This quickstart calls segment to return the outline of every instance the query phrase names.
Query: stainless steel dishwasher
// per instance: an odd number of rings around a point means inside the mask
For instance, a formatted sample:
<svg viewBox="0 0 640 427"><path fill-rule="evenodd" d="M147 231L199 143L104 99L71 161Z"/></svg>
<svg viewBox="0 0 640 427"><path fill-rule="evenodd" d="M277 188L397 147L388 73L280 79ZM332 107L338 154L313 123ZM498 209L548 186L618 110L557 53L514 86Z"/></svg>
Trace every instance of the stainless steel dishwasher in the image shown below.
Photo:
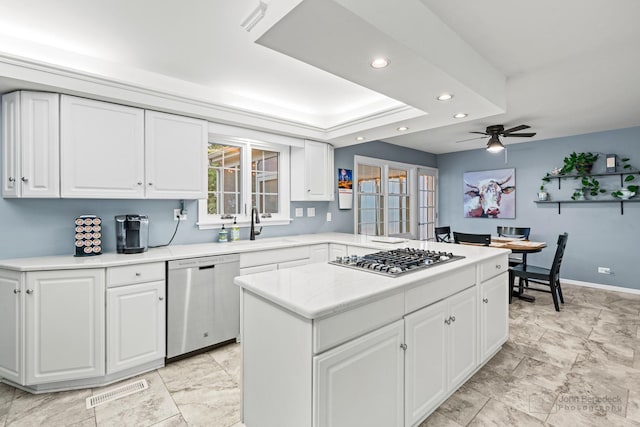
<svg viewBox="0 0 640 427"><path fill-rule="evenodd" d="M239 300L240 292L239 287L233 284L233 278L239 275L239 254L229 254L172 261L168 263L167 306L167 355L168 359L239 337Z"/></svg>

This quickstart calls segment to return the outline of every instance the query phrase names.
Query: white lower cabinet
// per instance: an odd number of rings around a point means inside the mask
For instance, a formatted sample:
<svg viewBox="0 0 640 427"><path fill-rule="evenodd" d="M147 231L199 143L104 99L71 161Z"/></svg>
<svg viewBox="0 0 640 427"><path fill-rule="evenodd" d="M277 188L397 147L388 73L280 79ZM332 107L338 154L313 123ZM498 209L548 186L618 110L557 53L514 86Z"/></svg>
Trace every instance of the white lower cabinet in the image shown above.
<svg viewBox="0 0 640 427"><path fill-rule="evenodd" d="M404 395L403 397L404 355L402 348L404 340L404 322L400 320L341 346L315 357L313 361L314 383L313 427L351 427L355 426L382 427L403 427Z"/></svg>
<svg viewBox="0 0 640 427"><path fill-rule="evenodd" d="M476 353L477 343L477 311L476 288L472 287L446 299L422 309L405 317L407 353L405 382L406 426L416 426L438 406L450 391L458 387L477 367Z"/></svg>
<svg viewBox="0 0 640 427"><path fill-rule="evenodd" d="M165 354L165 281L160 281L116 287L107 289L107 374L118 372L141 365L145 363L164 358Z"/></svg>
<svg viewBox="0 0 640 427"><path fill-rule="evenodd" d="M84 269L80 270L42 271L26 273L26 279L22 291L25 309L25 325L26 381L27 385L64 381L103 376L105 372L105 282L103 269Z"/></svg>
<svg viewBox="0 0 640 427"><path fill-rule="evenodd" d="M5 378L16 383L22 384L24 381L24 374L22 354L22 333L23 331L21 319L23 308L21 295L22 291L21 282L21 273L12 271L0 270L0 378Z"/></svg>
<svg viewBox="0 0 640 427"><path fill-rule="evenodd" d="M499 349L508 338L508 294L509 290L507 273L504 273L480 284L480 348L481 360L488 358Z"/></svg>

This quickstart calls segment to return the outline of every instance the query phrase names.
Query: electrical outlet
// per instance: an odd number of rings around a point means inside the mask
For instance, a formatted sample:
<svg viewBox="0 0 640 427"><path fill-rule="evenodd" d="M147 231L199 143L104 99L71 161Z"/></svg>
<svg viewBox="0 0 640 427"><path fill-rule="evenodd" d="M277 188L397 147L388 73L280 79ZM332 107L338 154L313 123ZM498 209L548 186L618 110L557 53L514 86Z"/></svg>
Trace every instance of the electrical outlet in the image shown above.
<svg viewBox="0 0 640 427"><path fill-rule="evenodd" d="M179 217L180 221L186 221L187 219L187 213L181 214L181 209L174 209L173 213L173 217L175 221L177 221Z"/></svg>
<svg viewBox="0 0 640 427"><path fill-rule="evenodd" d="M304 215L304 209L302 208L295 208L295 217L303 217Z"/></svg>
<svg viewBox="0 0 640 427"><path fill-rule="evenodd" d="M610 268L606 267L598 267L598 273L603 274L611 274L611 272Z"/></svg>
<svg viewBox="0 0 640 427"><path fill-rule="evenodd" d="M307 217L315 217L315 209L314 207L311 207L307 208Z"/></svg>

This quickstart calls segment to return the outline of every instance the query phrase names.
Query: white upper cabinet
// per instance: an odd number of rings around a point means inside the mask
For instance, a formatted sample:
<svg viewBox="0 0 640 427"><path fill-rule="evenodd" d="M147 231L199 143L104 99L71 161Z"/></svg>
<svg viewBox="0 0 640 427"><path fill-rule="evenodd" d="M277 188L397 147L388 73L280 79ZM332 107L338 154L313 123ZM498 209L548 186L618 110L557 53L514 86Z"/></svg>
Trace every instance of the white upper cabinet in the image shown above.
<svg viewBox="0 0 640 427"><path fill-rule="evenodd" d="M62 95L61 106L61 197L80 198L144 198L144 110L110 103Z"/></svg>
<svg viewBox="0 0 640 427"><path fill-rule="evenodd" d="M28 197L55 198L60 196L59 177L59 94L24 91L19 91L2 96L2 152L3 172L2 197Z"/></svg>
<svg viewBox="0 0 640 427"><path fill-rule="evenodd" d="M157 199L207 199L207 149L208 127L207 121L147 110L145 114L145 157L146 197Z"/></svg>
<svg viewBox="0 0 640 427"><path fill-rule="evenodd" d="M323 201L329 201L334 200L334 173L333 168L334 162L333 158L334 154L333 147L329 144L312 141L305 141L304 148L296 147L291 147L291 201L310 201L314 200Z"/></svg>

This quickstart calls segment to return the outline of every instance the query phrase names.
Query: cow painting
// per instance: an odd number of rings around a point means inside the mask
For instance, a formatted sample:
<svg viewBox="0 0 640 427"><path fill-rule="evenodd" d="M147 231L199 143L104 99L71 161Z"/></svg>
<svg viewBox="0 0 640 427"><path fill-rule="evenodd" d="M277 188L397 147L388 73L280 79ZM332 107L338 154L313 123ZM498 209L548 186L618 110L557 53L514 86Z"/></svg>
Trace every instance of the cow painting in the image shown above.
<svg viewBox="0 0 640 427"><path fill-rule="evenodd" d="M465 173L464 176L464 216L470 218L515 218L515 181L513 169Z"/></svg>

